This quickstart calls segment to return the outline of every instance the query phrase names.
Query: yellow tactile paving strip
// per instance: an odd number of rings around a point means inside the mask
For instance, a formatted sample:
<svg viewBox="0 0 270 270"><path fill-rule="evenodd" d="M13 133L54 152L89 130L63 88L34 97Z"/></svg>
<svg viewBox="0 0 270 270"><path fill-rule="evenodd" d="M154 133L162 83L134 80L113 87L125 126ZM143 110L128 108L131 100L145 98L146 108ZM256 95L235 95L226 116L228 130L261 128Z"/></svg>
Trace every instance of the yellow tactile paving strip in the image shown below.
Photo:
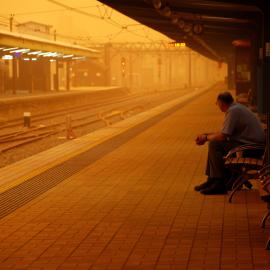
<svg viewBox="0 0 270 270"><path fill-rule="evenodd" d="M41 153L0 169L0 193L4 192L9 189L16 186L33 177L40 174L53 167L102 143L140 124L170 109L202 93L208 89L206 87L192 92L175 100L171 101L123 121L119 122L101 130L96 131L92 133L74 140L70 141Z"/></svg>

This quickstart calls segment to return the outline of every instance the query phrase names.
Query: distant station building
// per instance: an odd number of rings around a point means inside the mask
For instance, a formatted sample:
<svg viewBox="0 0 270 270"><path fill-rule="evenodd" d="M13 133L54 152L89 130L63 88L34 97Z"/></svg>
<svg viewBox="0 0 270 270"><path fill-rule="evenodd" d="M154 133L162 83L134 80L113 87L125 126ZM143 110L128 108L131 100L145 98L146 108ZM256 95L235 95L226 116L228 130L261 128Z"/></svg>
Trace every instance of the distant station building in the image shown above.
<svg viewBox="0 0 270 270"><path fill-rule="evenodd" d="M38 22L33 21L29 21L27 22L21 23L17 25L17 29L19 33L27 34L32 35L38 36L44 38L51 39L51 31L52 25L43 24Z"/></svg>

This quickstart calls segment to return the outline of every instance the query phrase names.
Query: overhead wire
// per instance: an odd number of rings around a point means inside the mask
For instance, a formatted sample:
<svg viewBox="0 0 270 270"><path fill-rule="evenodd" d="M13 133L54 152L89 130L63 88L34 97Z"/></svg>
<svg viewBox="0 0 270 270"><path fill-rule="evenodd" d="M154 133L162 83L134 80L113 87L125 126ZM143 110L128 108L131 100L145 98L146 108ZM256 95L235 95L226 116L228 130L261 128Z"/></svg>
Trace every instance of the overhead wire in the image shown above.
<svg viewBox="0 0 270 270"><path fill-rule="evenodd" d="M68 5L62 4L61 2L54 0L47 0L47 1L63 7L67 9L68 10L84 15L90 17L98 19L102 19L103 18L94 14L92 14L88 12L83 11L77 8L72 7ZM108 23L116 27L120 28L120 26L116 24L109 21L110 20L104 20Z"/></svg>
<svg viewBox="0 0 270 270"><path fill-rule="evenodd" d="M131 26L137 26L141 24L136 24L124 25L119 23L111 18L112 12L112 10L109 16L108 15L107 7L105 5L101 5L105 7L104 14L105 15L102 15L100 7L100 5L97 6L99 10L100 16L100 17L97 16L89 13L87 12L82 11L77 8L72 7L61 3L59 1L53 0L46 0L48 1L66 8L70 10L87 16L91 16L91 17L95 16L95 18L104 19L105 19L105 22L109 23L114 26L126 31L137 36L145 38L152 41L154 39L152 39L147 36L139 35L127 29ZM107 14L107 18L105 17ZM122 31L118 32L121 33Z"/></svg>
<svg viewBox="0 0 270 270"><path fill-rule="evenodd" d="M126 29L126 31L136 36L147 39L150 41L155 41L153 39L146 35L142 35L138 34L133 31Z"/></svg>
<svg viewBox="0 0 270 270"><path fill-rule="evenodd" d="M102 15L101 8L100 7L102 6L98 5L97 6L98 10L100 15L102 19L105 17L106 14L108 18L112 18L111 17L113 10L114 9L110 9L110 14L108 14L107 8L104 4L102 5L104 8L104 12Z"/></svg>
<svg viewBox="0 0 270 270"><path fill-rule="evenodd" d="M66 5L58 1L54 0L47 0L47 1L55 4L59 6L61 6L67 9L68 10L76 12L90 17L96 18L100 18L100 17L94 14L89 13L78 9L79 8L74 8L68 5Z"/></svg>
<svg viewBox="0 0 270 270"><path fill-rule="evenodd" d="M14 15L18 16L31 15L40 14L49 13L60 12L67 11L67 8L62 8L64 9L59 9L47 10L43 10L30 12L14 13ZM81 6L76 8L92 8L92 7L96 8L96 6Z"/></svg>
<svg viewBox="0 0 270 270"><path fill-rule="evenodd" d="M69 39L67 40L73 40L77 41L81 40L80 38L72 36L66 35L59 33L57 33L57 37L64 38L65 40ZM49 31L49 33L43 30L39 29L39 33L52 37L54 37L54 33L50 33ZM13 19L15 24L16 27L17 25L17 27L22 24L21 22L15 19ZM0 16L0 19L3 18L7 20L5 24L5 26L9 26L8 18ZM35 30L31 27L27 25L24 25L24 28L30 30L34 31Z"/></svg>
<svg viewBox="0 0 270 270"><path fill-rule="evenodd" d="M62 3L56 0L45 0L63 8L61 9L48 10L31 12L17 13L12 14L12 16L17 15L15 16L29 15L55 12L70 11L78 13L92 18L99 19L103 19L107 23L111 24L111 25L120 29L119 31L113 34L100 36L109 39L110 41L114 39L125 31L136 36L147 39L153 41L146 32L145 27L141 29L137 29L131 30L128 28L138 27L143 25L136 23L126 24L122 24L116 21L112 18L113 9L108 7L103 4L99 5L95 5L80 7L72 7L68 5ZM78 8L97 8L99 11L99 16L81 10ZM60 37L74 40L78 41L83 39L82 38L65 35L58 33L57 32L57 36ZM54 36L54 33L48 33L44 31L40 31L41 33L46 34L50 36ZM146 33L142 35L135 32L142 30ZM18 21L14 19L13 20L17 25L22 24ZM102 12L101 7L104 7L103 15ZM33 30L31 27L24 26L27 28ZM3 16L3 18L9 20L9 19ZM91 37L91 39L97 37L97 36Z"/></svg>
<svg viewBox="0 0 270 270"><path fill-rule="evenodd" d="M81 42L92 39L97 38L105 39L111 41L113 40L122 33L125 29L121 28L120 30L115 33L111 34L102 35L86 37L81 37L77 36L77 37L59 33L58 31L57 36L57 38L60 38L66 40L72 40L76 42L82 41ZM52 38L54 37L54 33L49 33L43 30L39 30L39 33L46 35ZM18 20L14 19L14 22L17 27L21 24L23 24ZM31 26L25 25L24 24L24 28L30 30L34 30ZM1 17L0 15L0 19L2 18L6 20L6 21L5 25L8 26L9 25L7 17Z"/></svg>
<svg viewBox="0 0 270 270"><path fill-rule="evenodd" d="M122 33L123 29L121 29L121 30L113 35L111 36L113 37L108 37L108 38L110 41L114 39Z"/></svg>

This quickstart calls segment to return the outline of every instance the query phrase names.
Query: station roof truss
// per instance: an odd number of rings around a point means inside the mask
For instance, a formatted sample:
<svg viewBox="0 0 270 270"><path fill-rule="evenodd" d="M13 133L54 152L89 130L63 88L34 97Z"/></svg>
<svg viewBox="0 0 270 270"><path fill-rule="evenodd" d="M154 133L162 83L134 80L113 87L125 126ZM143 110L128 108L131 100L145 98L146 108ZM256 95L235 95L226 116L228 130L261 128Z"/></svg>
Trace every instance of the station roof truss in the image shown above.
<svg viewBox="0 0 270 270"><path fill-rule="evenodd" d="M80 46L74 45L68 43L49 40L36 37L29 35L11 32L0 30L0 55L15 53L19 55L35 57L46 57L64 59L81 59L90 58L95 59L100 57L100 51Z"/></svg>
<svg viewBox="0 0 270 270"><path fill-rule="evenodd" d="M254 0L164 0L98 0L101 2L136 20L141 23L162 33L174 40L180 42L184 42L192 49L208 57L218 61L223 61L231 54L234 47L232 41L240 39L252 39L259 33L262 16L262 10L265 0L258 1Z"/></svg>
<svg viewBox="0 0 270 270"><path fill-rule="evenodd" d="M161 42L123 42L105 43L107 44L101 43L95 43L91 44L91 47L94 48L101 50L104 49L104 46L108 46L119 51L132 52L161 52L165 51L168 52L185 53L188 51L185 43L181 43L169 42L159 41Z"/></svg>

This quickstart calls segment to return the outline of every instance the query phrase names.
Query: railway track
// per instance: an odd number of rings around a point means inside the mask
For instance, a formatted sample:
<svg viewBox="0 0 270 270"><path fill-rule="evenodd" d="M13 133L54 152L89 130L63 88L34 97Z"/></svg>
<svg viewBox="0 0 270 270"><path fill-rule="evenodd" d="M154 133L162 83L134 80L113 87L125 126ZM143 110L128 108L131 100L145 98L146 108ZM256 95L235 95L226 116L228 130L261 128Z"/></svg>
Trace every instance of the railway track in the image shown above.
<svg viewBox="0 0 270 270"><path fill-rule="evenodd" d="M122 98L116 98L108 100L96 101L90 104L80 106L67 109L62 109L49 113L37 115L31 118L32 127L28 128L22 127L22 119L16 119L7 123L1 127L0 136L0 152L4 153L10 150L18 148L24 145L31 144L51 136L58 136L61 134L66 134L66 138L69 139L76 137L77 131L83 128L92 127L96 125L103 126L107 126L116 121L119 121L165 102L171 100L180 96L178 92L168 94L134 95ZM185 92L181 91L182 96Z"/></svg>
<svg viewBox="0 0 270 270"><path fill-rule="evenodd" d="M32 123L34 123L46 120L53 119L57 117L66 116L64 115L85 111L96 108L102 108L103 106L107 106L120 103L125 102L129 100L133 100L135 98L140 97L137 95L131 95L127 97L118 98L99 99L95 100L95 102L83 105L70 108L67 108L55 110L49 113L45 113L37 114L32 117ZM20 118L18 119L9 120L8 123L2 123L1 128L1 132L6 129L12 128L21 127L22 123L22 119Z"/></svg>

